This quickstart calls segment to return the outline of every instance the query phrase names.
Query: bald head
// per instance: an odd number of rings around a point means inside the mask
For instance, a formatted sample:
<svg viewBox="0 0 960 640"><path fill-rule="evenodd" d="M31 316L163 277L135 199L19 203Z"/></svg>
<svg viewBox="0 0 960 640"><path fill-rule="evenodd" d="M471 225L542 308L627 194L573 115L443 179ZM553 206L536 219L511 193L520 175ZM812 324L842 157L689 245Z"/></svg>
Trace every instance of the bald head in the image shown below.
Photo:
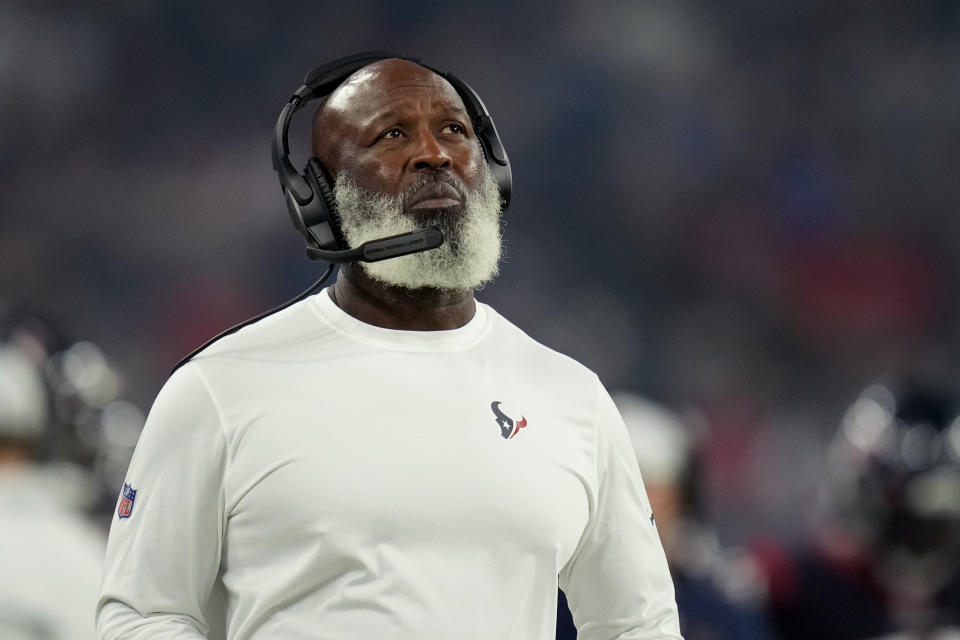
<svg viewBox="0 0 960 640"><path fill-rule="evenodd" d="M450 83L435 72L408 60L393 58L374 62L354 72L329 95L316 110L313 121L312 142L313 155L322 160L333 151L337 141L337 134L344 126L368 124L377 114L375 112L384 93L403 88L414 88L434 92L438 98L445 100L466 114L466 110L459 95Z"/></svg>

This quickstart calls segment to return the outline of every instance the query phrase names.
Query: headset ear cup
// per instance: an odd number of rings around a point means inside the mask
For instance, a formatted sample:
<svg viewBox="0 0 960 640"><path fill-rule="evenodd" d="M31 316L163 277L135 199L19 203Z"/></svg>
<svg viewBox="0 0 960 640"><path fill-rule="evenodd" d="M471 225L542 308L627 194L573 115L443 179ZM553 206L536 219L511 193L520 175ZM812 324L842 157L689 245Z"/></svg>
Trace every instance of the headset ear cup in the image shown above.
<svg viewBox="0 0 960 640"><path fill-rule="evenodd" d="M327 220L335 220L339 222L339 214L337 211L337 200L333 194L333 189L330 185L330 179L326 169L316 158L311 158L307 163L307 170L305 173L310 175L309 179L316 188L313 192L319 195L324 205ZM324 221L318 220L317 222L326 222Z"/></svg>
<svg viewBox="0 0 960 640"><path fill-rule="evenodd" d="M308 162L304 175L311 185L318 200L316 207L311 209L314 215L304 216L307 228L313 230L315 235L323 236L324 240L321 245L332 245L331 248L346 248L340 229L340 219L330 177L322 163L317 158L311 158ZM318 235L318 226L323 227Z"/></svg>

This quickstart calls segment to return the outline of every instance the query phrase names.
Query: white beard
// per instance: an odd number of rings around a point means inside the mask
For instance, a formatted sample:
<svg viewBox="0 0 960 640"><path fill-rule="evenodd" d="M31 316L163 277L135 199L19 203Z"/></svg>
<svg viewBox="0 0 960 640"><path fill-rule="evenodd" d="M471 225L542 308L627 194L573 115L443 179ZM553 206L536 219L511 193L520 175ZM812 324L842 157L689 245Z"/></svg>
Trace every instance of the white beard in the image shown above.
<svg viewBox="0 0 960 640"><path fill-rule="evenodd" d="M481 184L476 191L466 193L462 212L458 214L445 211L426 217L415 218L404 213L405 199L433 177L426 176L398 196L390 196L362 189L342 172L336 179L334 193L341 219L341 228L348 245L354 248L368 241L436 226L444 235L444 243L436 249L370 263L359 263L370 277L384 284L411 289L426 288L471 290L480 287L497 275L502 248L500 223L501 205L498 187L489 168L484 165Z"/></svg>

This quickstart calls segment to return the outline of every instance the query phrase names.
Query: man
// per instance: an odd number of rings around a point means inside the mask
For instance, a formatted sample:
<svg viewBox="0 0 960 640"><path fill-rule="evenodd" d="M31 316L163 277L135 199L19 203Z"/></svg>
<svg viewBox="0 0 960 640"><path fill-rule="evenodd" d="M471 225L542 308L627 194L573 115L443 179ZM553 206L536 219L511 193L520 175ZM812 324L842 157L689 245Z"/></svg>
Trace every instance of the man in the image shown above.
<svg viewBox="0 0 960 640"><path fill-rule="evenodd" d="M202 638L216 621L206 612L212 595L226 602L226 635L232 639L455 638L545 640L554 637L557 578L569 597L582 638L680 639L672 584L625 428L609 396L589 370L533 341L472 295L495 274L500 251L498 194L461 97L444 78L410 61L388 58L352 73L326 100L314 119L313 153L333 178L343 234L350 246L419 228L438 226L446 239L440 248L371 264L346 264L332 287L219 341L174 373L158 397L129 470L110 538L97 624L103 639Z"/></svg>

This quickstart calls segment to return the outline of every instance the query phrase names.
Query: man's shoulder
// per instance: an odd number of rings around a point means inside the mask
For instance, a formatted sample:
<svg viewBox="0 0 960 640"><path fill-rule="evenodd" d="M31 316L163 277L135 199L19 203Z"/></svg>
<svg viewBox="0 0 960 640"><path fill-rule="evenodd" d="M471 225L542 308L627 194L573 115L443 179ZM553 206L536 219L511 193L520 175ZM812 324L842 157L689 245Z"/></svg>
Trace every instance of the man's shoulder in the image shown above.
<svg viewBox="0 0 960 640"><path fill-rule="evenodd" d="M193 361L211 364L215 362L254 360L279 358L300 353L305 344L316 341L324 335L331 333L330 329L313 310L311 300L307 298L244 326L238 330L222 337L195 356Z"/></svg>
<svg viewBox="0 0 960 640"><path fill-rule="evenodd" d="M527 359L532 365L551 367L568 375L592 379L596 378L596 374L585 365L573 358L539 341L491 307L488 306L499 348L505 350L509 350L513 355Z"/></svg>

